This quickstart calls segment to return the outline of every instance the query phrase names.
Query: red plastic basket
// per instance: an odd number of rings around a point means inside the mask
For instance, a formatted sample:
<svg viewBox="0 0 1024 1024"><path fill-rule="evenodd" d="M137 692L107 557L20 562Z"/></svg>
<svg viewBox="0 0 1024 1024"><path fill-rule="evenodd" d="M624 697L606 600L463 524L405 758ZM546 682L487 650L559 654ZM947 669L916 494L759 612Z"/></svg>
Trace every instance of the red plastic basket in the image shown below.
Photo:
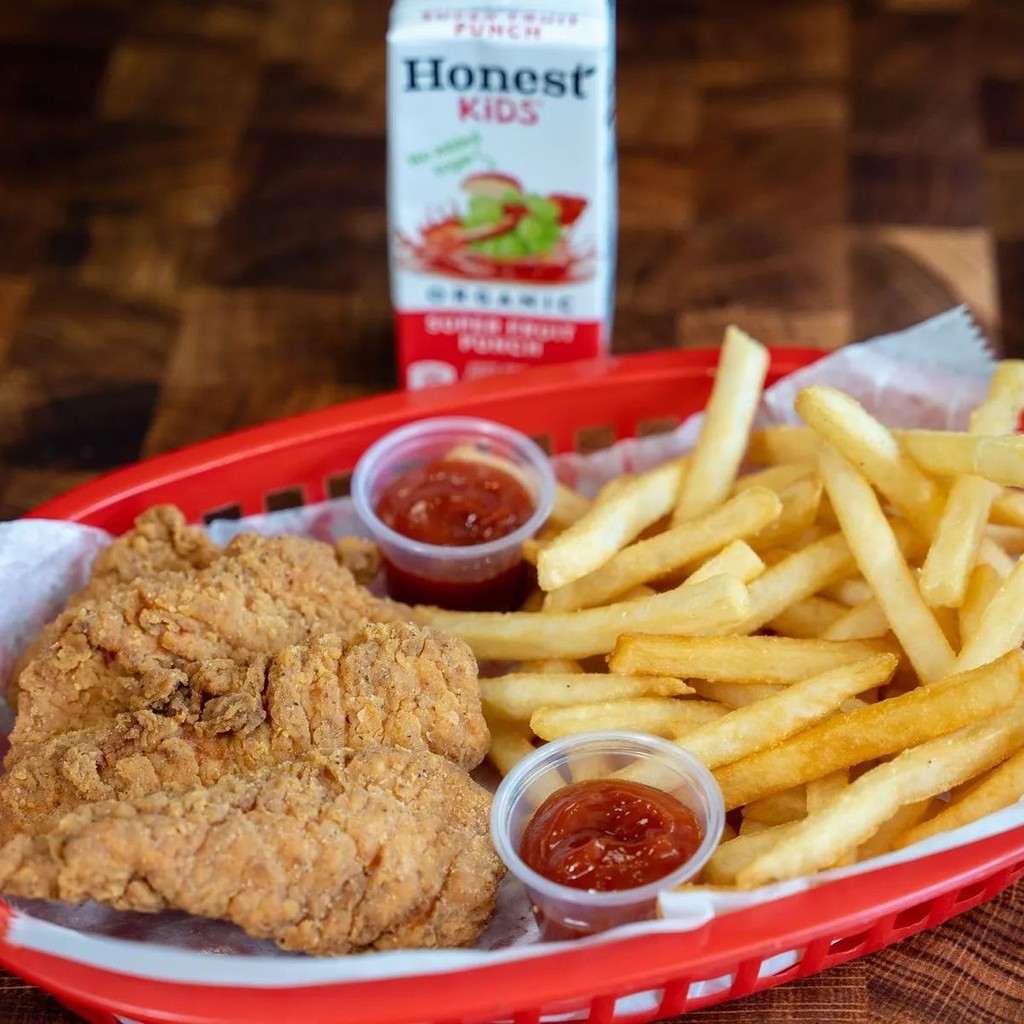
<svg viewBox="0 0 1024 1024"><path fill-rule="evenodd" d="M48 990L92 1024L117 1024L119 1018L151 1024L482 1024L494 1021L535 1024L547 1014L573 1014L589 1022L639 1024L748 994L812 974L927 929L994 896L1024 873L1023 828L924 859L825 884L807 893L720 917L693 931L625 938L585 947L568 944L538 958L456 971L445 975L261 989L161 981L117 973L17 945L8 934L9 910L0 902L0 965ZM89 483L36 509L31 516L72 520L120 532L153 503L174 502L195 520L217 514L251 514L346 492L349 472L366 446L386 431L418 417L459 413L490 416L541 439L555 453L665 428L705 405L719 354L712 350L652 354L564 366L428 392L387 395L266 425L155 458ZM811 363L820 352L782 348L772 353L771 380ZM773 974L769 958L792 951L793 964ZM697 996L693 984L718 978L718 991ZM643 993L645 1010L633 1013L622 1000Z"/></svg>

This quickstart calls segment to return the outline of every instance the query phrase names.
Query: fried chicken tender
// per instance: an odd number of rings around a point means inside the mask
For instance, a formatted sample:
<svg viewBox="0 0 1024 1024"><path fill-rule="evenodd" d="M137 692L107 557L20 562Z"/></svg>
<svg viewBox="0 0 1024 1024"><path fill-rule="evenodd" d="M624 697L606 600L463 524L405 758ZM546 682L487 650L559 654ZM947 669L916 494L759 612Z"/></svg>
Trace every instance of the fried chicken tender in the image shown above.
<svg viewBox="0 0 1024 1024"><path fill-rule="evenodd" d="M225 660L202 662L190 672L188 685L172 697L168 708L125 713L97 726L65 732L27 750L0 779L0 843L20 832L38 832L84 801L139 798L159 791L176 792L213 783L223 775L257 770L316 751L327 754L340 749L385 746L430 750L467 769L478 766L487 752L488 734L481 710L475 658L467 645L454 637L407 623L366 625L349 645L336 635L289 647L272 658L261 654L244 667Z"/></svg>
<svg viewBox="0 0 1024 1024"><path fill-rule="evenodd" d="M131 801L111 801L85 805L36 838L22 834L0 849L0 890L10 895L81 903L92 899L119 909L153 912L171 908L235 923L253 936L272 939L284 948L327 956L371 949L460 946L472 942L487 923L504 870L488 839L489 794L456 765L430 752L371 748L290 762L243 776L228 775L214 784L177 795L161 793Z"/></svg>
<svg viewBox="0 0 1024 1024"><path fill-rule="evenodd" d="M220 657L242 665L260 654L274 654L289 645L330 633L351 639L367 622L394 622L412 618L408 607L372 596L357 584L329 545L292 536L269 538L245 533L237 537L205 568L183 571L159 571L133 582L114 584L106 591L58 617L51 642L25 667L20 678L21 692L8 767L26 747L67 730L95 725L118 714L164 703L180 688L187 686L189 664Z"/></svg>
<svg viewBox="0 0 1024 1024"><path fill-rule="evenodd" d="M149 508L136 519L134 528L116 539L94 559L89 582L70 597L65 607L65 615L86 601L102 596L116 586L161 571L182 571L207 568L221 553L222 549L211 542L203 529L188 526L183 514L175 506L166 505ZM22 655L14 669L6 697L12 707L17 707L20 673L46 647L56 639L59 631L58 620L47 624Z"/></svg>

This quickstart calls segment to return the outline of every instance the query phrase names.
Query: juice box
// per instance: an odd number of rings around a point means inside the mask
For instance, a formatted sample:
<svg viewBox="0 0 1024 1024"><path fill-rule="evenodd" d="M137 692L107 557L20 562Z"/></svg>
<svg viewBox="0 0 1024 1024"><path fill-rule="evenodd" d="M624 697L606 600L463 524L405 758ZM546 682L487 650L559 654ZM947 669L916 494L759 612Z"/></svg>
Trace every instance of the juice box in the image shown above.
<svg viewBox="0 0 1024 1024"><path fill-rule="evenodd" d="M516 0L478 0L459 6L430 0L396 0L388 31L389 257L402 385L414 389L599 355L609 347L614 268L616 187L614 127L614 5L606 0L542 0L535 6Z"/></svg>

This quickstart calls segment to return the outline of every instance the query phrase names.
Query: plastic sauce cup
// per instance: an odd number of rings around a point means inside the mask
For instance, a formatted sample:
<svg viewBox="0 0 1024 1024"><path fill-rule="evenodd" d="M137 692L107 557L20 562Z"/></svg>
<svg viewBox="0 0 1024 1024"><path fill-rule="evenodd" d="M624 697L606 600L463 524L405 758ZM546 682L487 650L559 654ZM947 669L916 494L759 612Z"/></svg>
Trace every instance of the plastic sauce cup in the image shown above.
<svg viewBox="0 0 1024 1024"><path fill-rule="evenodd" d="M674 744L646 734L608 731L579 734L546 744L519 762L500 783L491 807L491 832L498 854L527 890L544 939L580 938L626 923L656 918L658 894L694 878L717 846L724 826L725 812L723 797L713 776L697 758ZM624 769L641 770L641 781L672 794L695 814L703 839L692 857L668 875L642 886L615 891L582 890L553 882L529 867L520 856L520 845L527 823L546 798L566 785L584 780L606 778Z"/></svg>
<svg viewBox="0 0 1024 1024"><path fill-rule="evenodd" d="M523 541L535 534L550 516L554 501L555 475L549 459L539 446L522 433L490 420L466 417L444 417L418 421L387 434L368 448L357 464L352 479L352 498L358 515L381 548L390 596L411 603L429 603L462 610L509 610L524 597ZM516 466L516 477L527 488L534 505L533 513L517 529L503 537L483 543L463 546L433 544L411 539L392 529L377 515L376 508L385 489L408 470L440 458L465 445L485 456L495 456Z"/></svg>

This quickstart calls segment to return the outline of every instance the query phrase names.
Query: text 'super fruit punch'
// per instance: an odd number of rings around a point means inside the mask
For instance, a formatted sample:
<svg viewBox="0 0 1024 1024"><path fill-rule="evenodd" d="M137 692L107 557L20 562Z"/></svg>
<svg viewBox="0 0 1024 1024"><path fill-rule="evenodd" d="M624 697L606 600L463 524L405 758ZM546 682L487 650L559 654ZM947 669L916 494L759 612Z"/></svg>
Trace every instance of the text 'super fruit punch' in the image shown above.
<svg viewBox="0 0 1024 1024"><path fill-rule="evenodd" d="M616 183L614 133L614 9L609 0L542 0L537 6L513 0L478 0L462 4L400 0L392 8L388 42L389 216L391 277L402 383L412 389L598 355L608 349L614 264Z"/></svg>

